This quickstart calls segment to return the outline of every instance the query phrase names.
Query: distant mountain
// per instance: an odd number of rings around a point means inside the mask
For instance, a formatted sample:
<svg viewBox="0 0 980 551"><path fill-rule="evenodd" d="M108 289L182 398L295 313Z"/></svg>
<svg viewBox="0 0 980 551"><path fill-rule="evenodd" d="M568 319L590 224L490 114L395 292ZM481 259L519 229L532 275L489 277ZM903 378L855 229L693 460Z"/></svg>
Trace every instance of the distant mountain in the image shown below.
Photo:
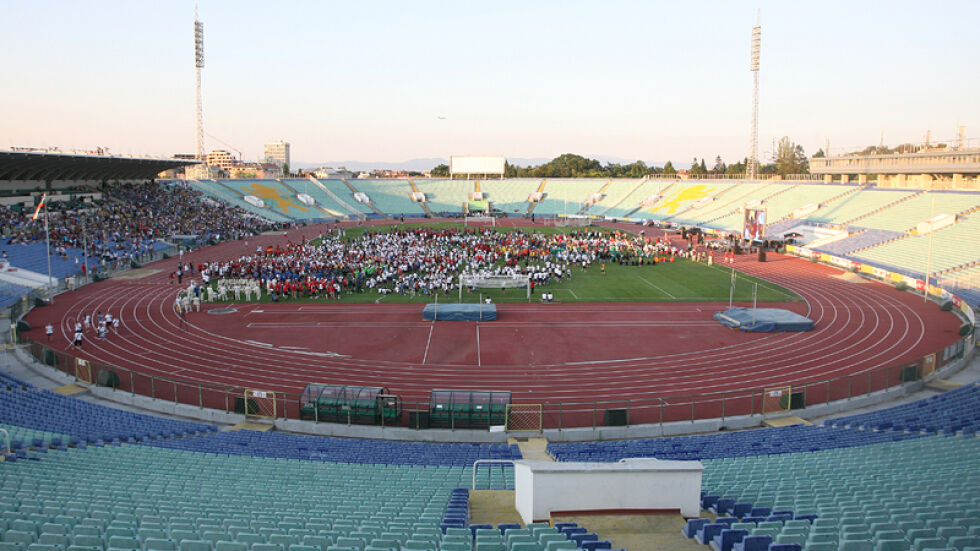
<svg viewBox="0 0 980 551"><path fill-rule="evenodd" d="M332 167L337 168L342 166L354 172L377 170L427 171L440 164L448 164L449 160L445 158L416 158L397 162L387 161L359 161L355 160L311 162L305 161L295 161L290 167L296 169L305 169L321 167ZM521 167L536 166L550 162L552 158L513 158L507 157L507 161L512 165ZM598 156L584 155L585 157L598 160L604 164L631 164L637 160L613 156L597 155ZM649 166L663 166L664 161L644 161ZM690 163L673 162L675 168L689 168Z"/></svg>

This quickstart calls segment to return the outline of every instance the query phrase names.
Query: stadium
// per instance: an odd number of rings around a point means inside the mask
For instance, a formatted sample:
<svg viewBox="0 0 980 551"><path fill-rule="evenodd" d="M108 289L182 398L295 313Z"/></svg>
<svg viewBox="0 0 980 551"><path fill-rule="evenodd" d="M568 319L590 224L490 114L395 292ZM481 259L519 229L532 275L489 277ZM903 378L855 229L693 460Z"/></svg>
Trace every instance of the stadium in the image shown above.
<svg viewBox="0 0 980 551"><path fill-rule="evenodd" d="M712 549L716 551L904 551L980 549L980 375L975 357L980 288L980 152L965 139L901 150L809 158L809 174L763 174L748 161L740 174L652 173L637 177L514 177L504 156L450 156L446 176L369 177L323 176L230 177L203 155L200 102L201 45L198 52L198 155L162 158L19 148L0 151L0 216L3 220L0 299L8 328L0 386L0 551L508 551Z"/></svg>

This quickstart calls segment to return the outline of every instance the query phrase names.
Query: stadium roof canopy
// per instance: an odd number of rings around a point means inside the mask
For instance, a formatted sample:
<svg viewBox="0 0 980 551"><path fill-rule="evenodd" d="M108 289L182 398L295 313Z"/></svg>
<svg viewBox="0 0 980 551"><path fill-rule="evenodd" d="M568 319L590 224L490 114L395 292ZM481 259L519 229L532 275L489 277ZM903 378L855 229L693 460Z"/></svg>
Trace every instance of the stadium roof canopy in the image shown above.
<svg viewBox="0 0 980 551"><path fill-rule="evenodd" d="M151 179L164 170L190 165L197 164L196 160L126 157L40 152L12 151L0 151L0 180L128 180Z"/></svg>

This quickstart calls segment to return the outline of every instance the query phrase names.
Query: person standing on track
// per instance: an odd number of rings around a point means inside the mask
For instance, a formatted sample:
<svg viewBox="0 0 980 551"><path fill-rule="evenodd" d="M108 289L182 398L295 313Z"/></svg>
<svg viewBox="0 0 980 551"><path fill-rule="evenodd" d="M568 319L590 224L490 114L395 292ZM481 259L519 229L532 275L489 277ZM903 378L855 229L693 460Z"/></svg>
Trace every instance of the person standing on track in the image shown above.
<svg viewBox="0 0 980 551"><path fill-rule="evenodd" d="M74 347L83 348L83 331L76 331L74 335L73 344Z"/></svg>

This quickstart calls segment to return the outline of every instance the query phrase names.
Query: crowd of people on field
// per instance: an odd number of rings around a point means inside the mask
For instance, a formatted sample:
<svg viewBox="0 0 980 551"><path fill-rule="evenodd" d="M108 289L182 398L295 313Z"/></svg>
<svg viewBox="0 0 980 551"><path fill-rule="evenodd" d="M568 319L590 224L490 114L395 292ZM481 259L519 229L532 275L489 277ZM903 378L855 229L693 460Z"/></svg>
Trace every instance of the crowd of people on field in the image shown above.
<svg viewBox="0 0 980 551"><path fill-rule="evenodd" d="M301 297L340 298L344 292L375 292L379 294L446 294L458 287L461 276L527 276L532 287L572 277L574 267L585 269L595 263L616 262L629 265L655 264L682 253L668 242L622 232L581 231L564 234L529 233L524 231L500 232L494 230L413 228L394 231L368 231L350 239L342 230L335 230L316 240L267 247L231 260L204 262L196 266L205 288L215 281L225 279L259 281L261 289L274 300Z"/></svg>

